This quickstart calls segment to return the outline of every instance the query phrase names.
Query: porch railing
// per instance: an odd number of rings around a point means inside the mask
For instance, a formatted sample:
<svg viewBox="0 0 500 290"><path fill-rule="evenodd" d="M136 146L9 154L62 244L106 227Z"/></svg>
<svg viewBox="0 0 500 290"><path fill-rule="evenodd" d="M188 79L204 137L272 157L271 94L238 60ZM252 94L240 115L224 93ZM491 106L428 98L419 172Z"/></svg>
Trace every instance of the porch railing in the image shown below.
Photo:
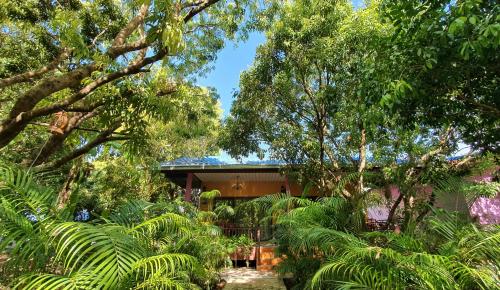
<svg viewBox="0 0 500 290"><path fill-rule="evenodd" d="M221 229L223 234L228 237L232 237L244 235L248 236L250 238L256 242L267 241L271 240L273 237L273 226L248 227L243 227L232 225L218 225Z"/></svg>

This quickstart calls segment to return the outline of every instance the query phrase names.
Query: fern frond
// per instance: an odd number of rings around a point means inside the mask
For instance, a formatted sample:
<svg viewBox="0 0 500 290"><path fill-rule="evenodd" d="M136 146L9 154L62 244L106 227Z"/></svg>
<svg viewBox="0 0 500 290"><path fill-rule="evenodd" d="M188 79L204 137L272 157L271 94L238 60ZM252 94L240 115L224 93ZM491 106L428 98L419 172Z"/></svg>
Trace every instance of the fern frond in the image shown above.
<svg viewBox="0 0 500 290"><path fill-rule="evenodd" d="M201 288L191 283L185 281L167 277L155 277L138 284L132 289L157 289L176 290L197 289L201 289Z"/></svg>
<svg viewBox="0 0 500 290"><path fill-rule="evenodd" d="M131 271L136 273L136 279L140 276L145 280L150 278L156 275L166 275L172 277L176 272L189 270L190 272L196 266L197 262L196 258L187 254L171 253L166 254L153 256L141 259L139 261L135 262L131 269Z"/></svg>
<svg viewBox="0 0 500 290"><path fill-rule="evenodd" d="M200 195L200 199L208 200L212 200L221 195L220 191L216 189L214 189L214 190L202 192Z"/></svg>
<svg viewBox="0 0 500 290"><path fill-rule="evenodd" d="M56 196L50 189L39 186L34 180L32 174L20 169L0 167L0 195L11 203L17 211L25 211L32 215L34 219L38 220L43 218L47 214L49 209L55 204Z"/></svg>
<svg viewBox="0 0 500 290"><path fill-rule="evenodd" d="M110 220L118 224L127 226L131 226L135 225L144 221L146 211L155 204L142 200L128 200L127 202L121 205L115 210L110 214L109 219Z"/></svg>

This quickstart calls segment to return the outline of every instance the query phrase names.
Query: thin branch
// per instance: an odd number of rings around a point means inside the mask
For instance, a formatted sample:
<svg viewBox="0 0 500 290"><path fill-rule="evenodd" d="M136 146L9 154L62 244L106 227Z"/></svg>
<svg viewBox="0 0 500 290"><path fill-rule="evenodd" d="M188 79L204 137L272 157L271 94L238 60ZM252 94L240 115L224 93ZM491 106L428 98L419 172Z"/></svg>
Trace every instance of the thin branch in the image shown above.
<svg viewBox="0 0 500 290"><path fill-rule="evenodd" d="M185 23L192 19L195 16L207 8L216 3L220 1L221 0L207 0L203 1L199 1L198 5L194 7L185 15L183 20L184 20Z"/></svg>
<svg viewBox="0 0 500 290"><path fill-rule="evenodd" d="M56 103L52 105L28 112L24 118L32 118L42 116L56 112L66 108L69 106L82 99L87 95L99 87L103 85L127 75L130 75L141 72L141 68L146 65L153 63L161 59L166 54L166 50L162 50L157 55L150 57L144 59L138 63L127 67L121 70L107 75L99 78L93 82L89 84L76 93L70 97L62 101Z"/></svg>

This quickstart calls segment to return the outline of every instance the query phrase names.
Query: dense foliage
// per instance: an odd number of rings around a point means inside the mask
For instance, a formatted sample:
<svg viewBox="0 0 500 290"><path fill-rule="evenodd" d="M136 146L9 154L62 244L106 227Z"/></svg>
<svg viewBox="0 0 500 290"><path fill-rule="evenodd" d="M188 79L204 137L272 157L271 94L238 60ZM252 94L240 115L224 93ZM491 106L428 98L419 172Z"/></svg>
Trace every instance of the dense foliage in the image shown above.
<svg viewBox="0 0 500 290"><path fill-rule="evenodd" d="M464 0L458 1L441 0L437 1L382 1L381 14L386 20L394 25L395 30L389 42L392 64L400 66L403 70L393 81L394 90L389 90L382 101L388 106L401 111L406 121L412 122L416 119L425 124L433 126L445 123L450 124L460 130L461 138L478 149L485 150L498 151L500 134L499 125L500 110L500 93L498 87L499 78L500 14L500 7L496 1L480 0Z"/></svg>
<svg viewBox="0 0 500 290"><path fill-rule="evenodd" d="M220 139L222 146L235 156L266 151L273 158L287 161L292 171L298 172L304 184L311 181L323 196L330 195L332 191L350 200L356 212L364 209L368 188L397 184L403 193L393 206L404 204L408 214L420 215L410 204L410 200L415 194L415 187L428 182L428 173L445 165L445 157L455 150L461 135L460 128L444 122L431 127L418 120L404 124L400 109L388 110L388 96L395 91L404 91L405 83L395 81L405 70L404 65L395 63L392 39L398 29L381 15L382 6L379 1L372 1L365 9L355 10L345 1L295 1L282 6L267 34L267 42L259 47L253 66L241 74L240 87ZM383 173L374 180L367 180L367 170L383 167Z"/></svg>
<svg viewBox="0 0 500 290"><path fill-rule="evenodd" d="M0 8L2 50L0 54L0 153L4 159L37 167L41 170L58 169L75 159L92 152L103 144L111 142L123 145L121 151L144 155L143 150L155 152L163 159L171 157L163 153L183 140L201 139L197 146L203 145L205 155L213 150L213 138L219 123L220 111L215 91L196 86L192 80L195 75L204 71L224 44L224 39L234 39L245 12L256 6L240 0L230 5L221 1L100 1L3 1Z"/></svg>
<svg viewBox="0 0 500 290"><path fill-rule="evenodd" d="M129 200L113 207L106 216L84 216L81 212L75 211L78 194L73 192L72 200L63 207L58 206L57 195L49 188L39 185L32 175L21 170L2 168L0 172L0 191L1 195L0 212L0 251L7 257L1 264L1 284L8 283L15 289L150 289L191 289L197 285L207 289L213 287L219 280L219 270L228 263L229 253L234 250L234 243L220 236L220 230L211 224L205 222L192 206L183 202L152 203L141 200Z"/></svg>
<svg viewBox="0 0 500 290"><path fill-rule="evenodd" d="M259 198L252 202L261 205L276 221L276 240L279 246L277 253L284 256L284 261L278 265L278 271L284 274L293 273L294 289L496 289L498 285L500 230L497 225L487 229L480 229L469 220L467 216L436 209L417 229L401 233L387 232L357 232L350 205L342 197L328 197L315 201L281 194Z"/></svg>
<svg viewBox="0 0 500 290"><path fill-rule="evenodd" d="M237 250L247 259L254 242L246 235L225 239L216 224L275 228L273 238L283 259L277 271L291 275L296 289L497 289L499 284L500 232L498 226L481 227L466 214L435 209L435 201L445 194L469 207L480 196L495 197L500 190L498 181L475 183L465 178L485 169L498 174L500 129L499 85L500 6L493 0L371 1L356 9L346 0L253 1L249 0L128 0L58 1L14 0L0 2L0 241L0 288L6 285L16 289L213 289L220 280L220 272ZM288 162L285 170L305 186L301 198L284 193L262 197L250 202L215 202L222 193L215 189L200 194L209 211L199 211L191 204L180 201L182 189L166 180L158 169L160 162L181 157L199 157L217 153L219 145L236 158L254 153ZM227 40L244 39L253 28L265 31L267 41L259 46L253 65L242 73L231 112L221 128L221 111L216 90L196 85L196 77L206 72ZM368 206L384 204L390 211L380 232L370 232L366 220ZM472 150L464 158L451 162L449 158L463 144ZM398 197L392 196L391 187L398 188Z"/></svg>

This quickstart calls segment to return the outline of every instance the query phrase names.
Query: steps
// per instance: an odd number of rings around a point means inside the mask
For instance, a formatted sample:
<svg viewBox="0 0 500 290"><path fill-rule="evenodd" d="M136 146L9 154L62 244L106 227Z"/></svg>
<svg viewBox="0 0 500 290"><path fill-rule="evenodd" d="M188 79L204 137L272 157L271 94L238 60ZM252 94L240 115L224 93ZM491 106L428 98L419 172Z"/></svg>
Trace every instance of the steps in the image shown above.
<svg viewBox="0 0 500 290"><path fill-rule="evenodd" d="M227 283L223 290L286 290L285 286L282 279L276 274L272 272L268 271L258 271L254 269L250 268L234 268L225 270L222 274L222 277Z"/></svg>
<svg viewBox="0 0 500 290"><path fill-rule="evenodd" d="M282 259L278 257L275 257L275 250L276 246L274 245L261 245L259 251L259 258L257 261L256 267L258 271L271 271L278 263L282 261Z"/></svg>

